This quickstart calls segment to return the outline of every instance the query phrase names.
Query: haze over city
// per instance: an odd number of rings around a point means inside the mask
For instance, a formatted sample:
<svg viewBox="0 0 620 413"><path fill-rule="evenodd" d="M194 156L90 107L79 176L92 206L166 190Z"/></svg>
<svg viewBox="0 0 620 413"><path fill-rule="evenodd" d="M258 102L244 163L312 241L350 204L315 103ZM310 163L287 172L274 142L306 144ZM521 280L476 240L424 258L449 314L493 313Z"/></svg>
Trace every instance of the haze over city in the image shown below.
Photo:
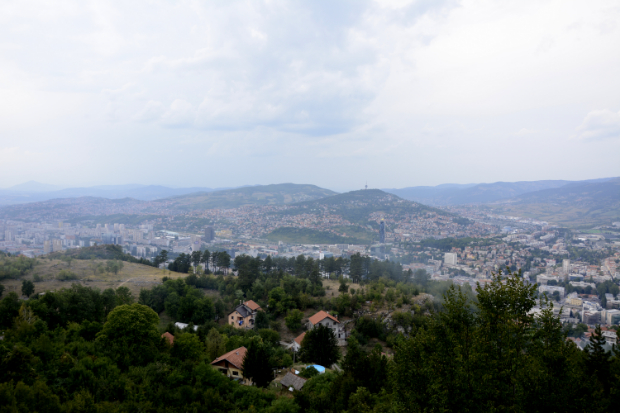
<svg viewBox="0 0 620 413"><path fill-rule="evenodd" d="M0 188L34 180L62 187L136 183L186 187L225 187L286 182L309 183L339 191L362 188L366 181L374 188L463 183L552 179L578 180L620 176L620 53L620 9L615 1L575 2L520 1L506 2L439 1L259 2L56 2L24 1L0 3L0 156Z"/></svg>

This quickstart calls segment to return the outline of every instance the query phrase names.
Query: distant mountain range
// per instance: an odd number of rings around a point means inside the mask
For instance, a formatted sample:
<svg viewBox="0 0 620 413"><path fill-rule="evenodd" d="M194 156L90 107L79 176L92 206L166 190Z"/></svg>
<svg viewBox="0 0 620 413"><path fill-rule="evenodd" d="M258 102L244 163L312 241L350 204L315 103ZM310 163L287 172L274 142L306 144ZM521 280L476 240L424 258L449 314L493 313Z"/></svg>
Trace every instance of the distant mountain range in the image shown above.
<svg viewBox="0 0 620 413"><path fill-rule="evenodd" d="M557 188L572 184L583 183L581 184L604 182L615 178L598 179L579 181L552 180L510 182L503 182L461 185L457 184L445 184L432 187L428 186L409 187L400 189L384 189L384 191L394 194L402 198L430 205L440 206L481 204L490 203L519 196L524 194L542 190Z"/></svg>
<svg viewBox="0 0 620 413"><path fill-rule="evenodd" d="M147 201L199 192L210 192L228 189L230 188L211 188L201 187L173 188L156 185L141 185L137 184L119 185L109 185L75 188L59 189L55 186L43 184L34 181L30 181L7 189L0 189L0 205L11 205L25 203L38 202L55 199L86 197L97 197L109 199L120 199L129 197L140 200Z"/></svg>
<svg viewBox="0 0 620 413"><path fill-rule="evenodd" d="M557 188L548 189L526 193L516 197L490 204L489 207L499 212L510 215L531 217L571 227L584 228L620 221L620 177L596 182L581 182L573 183Z"/></svg>

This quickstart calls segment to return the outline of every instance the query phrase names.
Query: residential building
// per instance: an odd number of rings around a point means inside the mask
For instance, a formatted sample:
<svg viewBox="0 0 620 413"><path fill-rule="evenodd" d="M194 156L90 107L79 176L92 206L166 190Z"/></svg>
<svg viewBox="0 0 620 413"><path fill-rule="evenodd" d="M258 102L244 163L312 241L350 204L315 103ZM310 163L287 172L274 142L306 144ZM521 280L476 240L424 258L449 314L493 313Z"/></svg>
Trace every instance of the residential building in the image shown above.
<svg viewBox="0 0 620 413"><path fill-rule="evenodd" d="M458 260L457 255L456 253L445 253L444 256L444 264L449 265L457 265Z"/></svg>
<svg viewBox="0 0 620 413"><path fill-rule="evenodd" d="M303 378L291 372L287 372L287 374L281 379L280 383L283 387L287 388L291 391L295 390L300 391L306 383L306 379Z"/></svg>
<svg viewBox="0 0 620 413"><path fill-rule="evenodd" d="M243 303L236 307L234 311L229 314L228 319L228 323L236 328L253 328L255 323L255 319L257 312L263 310L258 304L251 300L250 300Z"/></svg>
<svg viewBox="0 0 620 413"><path fill-rule="evenodd" d="M342 346L346 345L346 333L343 325L339 322L337 318L324 311L320 311L311 317L310 316L307 326L309 330L320 324L330 328L333 332L338 341L338 345Z"/></svg>
<svg viewBox="0 0 620 413"><path fill-rule="evenodd" d="M204 241L206 242L210 242L214 240L215 238L215 231L213 227L211 226L209 226L205 228L205 237Z"/></svg>
<svg viewBox="0 0 620 413"><path fill-rule="evenodd" d="M558 292L560 296L560 299L564 299L565 291L564 287L555 286L541 285L539 287L539 293L542 294L546 292L550 296L552 296L554 292Z"/></svg>
<svg viewBox="0 0 620 413"><path fill-rule="evenodd" d="M243 362L247 349L244 347L240 347L229 352L215 359L211 364L215 368L228 377L240 381L242 384L251 385L251 380L243 377Z"/></svg>

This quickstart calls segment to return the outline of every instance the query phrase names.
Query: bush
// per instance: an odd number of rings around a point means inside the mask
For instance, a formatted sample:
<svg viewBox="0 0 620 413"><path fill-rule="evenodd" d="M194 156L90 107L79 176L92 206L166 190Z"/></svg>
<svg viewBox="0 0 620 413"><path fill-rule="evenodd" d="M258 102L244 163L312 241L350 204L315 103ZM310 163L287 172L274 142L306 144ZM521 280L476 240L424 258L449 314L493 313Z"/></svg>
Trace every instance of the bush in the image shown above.
<svg viewBox="0 0 620 413"><path fill-rule="evenodd" d="M318 375L319 373L319 371L315 368L313 366L309 366L300 372L299 376L304 378L309 379Z"/></svg>
<svg viewBox="0 0 620 413"><path fill-rule="evenodd" d="M66 270L62 270L56 275L56 279L62 281L77 280L78 276L74 273L70 271Z"/></svg>

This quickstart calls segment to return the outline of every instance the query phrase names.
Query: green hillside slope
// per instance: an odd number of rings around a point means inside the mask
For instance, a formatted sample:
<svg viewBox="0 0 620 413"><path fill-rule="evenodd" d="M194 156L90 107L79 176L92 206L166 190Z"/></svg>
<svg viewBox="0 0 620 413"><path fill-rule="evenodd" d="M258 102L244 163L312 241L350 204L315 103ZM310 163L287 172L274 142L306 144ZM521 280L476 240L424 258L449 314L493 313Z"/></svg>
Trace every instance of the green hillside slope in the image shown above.
<svg viewBox="0 0 620 413"><path fill-rule="evenodd" d="M319 187L314 185L285 183L269 185L246 187L220 191L210 192L199 192L171 198L167 198L154 203L165 203L178 210L189 210L219 208L234 208L246 205L281 205L317 199L337 194L333 191Z"/></svg>
<svg viewBox="0 0 620 413"><path fill-rule="evenodd" d="M580 183L567 185L563 187L538 191L522 195L493 206L496 211L508 214L539 219L558 224L576 228L582 228L600 225L604 225L620 220L620 177L606 182Z"/></svg>

